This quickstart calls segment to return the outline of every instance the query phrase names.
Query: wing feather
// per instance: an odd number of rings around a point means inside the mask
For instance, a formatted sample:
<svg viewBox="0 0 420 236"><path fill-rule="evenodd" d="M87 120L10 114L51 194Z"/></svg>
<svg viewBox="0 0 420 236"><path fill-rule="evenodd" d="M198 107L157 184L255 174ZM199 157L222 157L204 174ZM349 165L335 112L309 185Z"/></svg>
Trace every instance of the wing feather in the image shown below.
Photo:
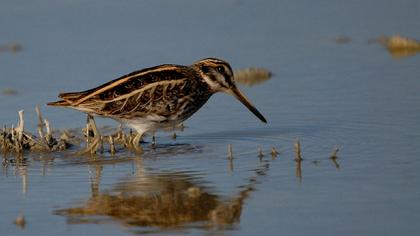
<svg viewBox="0 0 420 236"><path fill-rule="evenodd" d="M177 65L172 65L168 64L141 70L140 71L136 71L104 84L98 87L85 91L84 92L85 94L74 101L73 106L76 106L90 99L106 99L113 98L127 94L138 88L140 88L148 84L163 80L170 80L177 79L180 77L185 77L185 72L193 73L193 70L189 67Z"/></svg>

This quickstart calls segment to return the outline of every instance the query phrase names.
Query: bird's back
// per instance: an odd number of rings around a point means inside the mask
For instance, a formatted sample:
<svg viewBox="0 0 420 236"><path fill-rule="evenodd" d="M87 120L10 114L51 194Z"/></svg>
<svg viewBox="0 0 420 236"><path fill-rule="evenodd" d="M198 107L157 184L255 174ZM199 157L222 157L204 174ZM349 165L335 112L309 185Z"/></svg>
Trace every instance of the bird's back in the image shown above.
<svg viewBox="0 0 420 236"><path fill-rule="evenodd" d="M186 66L168 64L136 71L92 89L80 92L64 93L59 94L61 101L50 103L48 105L69 107L92 114L109 117L120 120L131 120L136 118L154 117L161 122L168 119L177 120L185 120L203 105L211 95L211 93L193 68Z"/></svg>

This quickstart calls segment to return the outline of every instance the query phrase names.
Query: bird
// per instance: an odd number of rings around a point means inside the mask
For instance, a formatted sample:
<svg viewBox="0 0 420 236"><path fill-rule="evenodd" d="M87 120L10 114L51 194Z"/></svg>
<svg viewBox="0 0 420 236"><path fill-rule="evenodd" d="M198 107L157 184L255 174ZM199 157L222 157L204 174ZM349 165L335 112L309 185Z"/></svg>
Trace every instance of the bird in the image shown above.
<svg viewBox="0 0 420 236"><path fill-rule="evenodd" d="M135 71L96 87L88 90L77 92L60 93L58 96L61 100L46 104L52 106L70 108L86 113L90 116L95 116L111 118L136 130L140 137L147 132L155 133L159 129L166 129L175 127L190 117L206 103L213 94L223 92L231 95L237 99L264 123L268 123L265 118L235 84L233 71L229 63L221 59L213 58L206 58L189 65L165 64Z"/></svg>

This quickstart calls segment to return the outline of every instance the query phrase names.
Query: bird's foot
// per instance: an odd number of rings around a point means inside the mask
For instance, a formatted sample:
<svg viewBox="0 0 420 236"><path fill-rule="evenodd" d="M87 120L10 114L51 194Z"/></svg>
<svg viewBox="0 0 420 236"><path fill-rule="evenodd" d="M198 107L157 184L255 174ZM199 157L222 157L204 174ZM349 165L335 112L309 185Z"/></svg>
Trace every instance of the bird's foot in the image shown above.
<svg viewBox="0 0 420 236"><path fill-rule="evenodd" d="M144 154L144 151L140 144L140 143L142 139L143 133L137 133L135 137L131 140L130 144L133 151L138 155L142 154L143 152Z"/></svg>

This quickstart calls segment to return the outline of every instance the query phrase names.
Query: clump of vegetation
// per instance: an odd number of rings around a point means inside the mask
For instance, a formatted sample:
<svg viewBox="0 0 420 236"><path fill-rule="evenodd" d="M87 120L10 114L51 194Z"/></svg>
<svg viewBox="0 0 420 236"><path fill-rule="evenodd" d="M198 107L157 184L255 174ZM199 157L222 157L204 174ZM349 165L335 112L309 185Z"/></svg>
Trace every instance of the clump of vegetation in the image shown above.
<svg viewBox="0 0 420 236"><path fill-rule="evenodd" d="M40 112L38 115L42 123L40 124L38 129L39 133L39 138L30 133L24 130L24 114L23 110L19 112L19 121L17 126L8 128L9 127L4 126L0 133L0 144L1 150L5 153L10 152L17 153L21 153L26 150L34 152L56 151L63 150L67 149L70 145L68 136L64 134L57 138L53 137L51 128L47 119L42 122L42 118ZM39 108L35 109L39 112ZM46 132L43 131L46 129Z"/></svg>
<svg viewBox="0 0 420 236"><path fill-rule="evenodd" d="M137 135L131 131L127 133L123 132L122 125L113 134L107 135L101 135L92 116L88 116L86 127L80 130L65 131L53 131L50 123L47 119L43 119L42 115L38 106L35 109L38 115L38 134L35 135L25 130L24 119L24 114L23 110L18 112L19 116L19 120L16 126L8 127L4 126L0 133L0 150L4 153L21 154L26 151L31 152L50 152L65 151L72 147L79 151L74 154L81 155L102 153L106 152L104 146L108 145L110 154L114 155L118 149L128 149L141 154L143 151L139 144L142 137Z"/></svg>
<svg viewBox="0 0 420 236"><path fill-rule="evenodd" d="M404 57L412 56L420 52L420 42L416 40L405 37L398 35L388 37L384 36L377 39L376 41L381 44L384 45L389 52L393 57L398 59Z"/></svg>
<svg viewBox="0 0 420 236"><path fill-rule="evenodd" d="M265 82L270 79L271 79L272 75L271 71L268 70L264 68L257 68L252 67L248 68L240 69L234 71L234 80L240 84L242 84L248 86L252 86Z"/></svg>
<svg viewBox="0 0 420 236"><path fill-rule="evenodd" d="M0 45L0 53L4 52L8 52L15 53L20 52L22 49L22 45L18 43L11 43L4 45Z"/></svg>
<svg viewBox="0 0 420 236"><path fill-rule="evenodd" d="M1 94L9 96L17 95L19 93L14 89L10 88L6 88L2 90L1 93Z"/></svg>

